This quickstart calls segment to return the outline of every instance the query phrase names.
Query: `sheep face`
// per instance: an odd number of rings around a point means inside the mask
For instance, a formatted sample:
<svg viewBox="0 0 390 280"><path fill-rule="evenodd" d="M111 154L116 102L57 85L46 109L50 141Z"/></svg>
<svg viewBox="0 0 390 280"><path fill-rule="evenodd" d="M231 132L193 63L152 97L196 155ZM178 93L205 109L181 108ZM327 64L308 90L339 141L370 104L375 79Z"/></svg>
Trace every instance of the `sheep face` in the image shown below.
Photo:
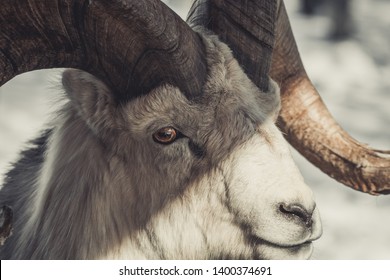
<svg viewBox="0 0 390 280"><path fill-rule="evenodd" d="M311 193L293 162L286 142L274 124L280 105L278 86L270 80L270 91L265 93L259 91L248 79L232 56L229 49L213 37L206 37L205 41L208 55L209 78L202 97L195 100L189 100L175 87L168 85L161 86L146 96L137 99L118 109L96 106L96 100L81 100L79 95L71 95L71 99L80 101L78 112L106 145L114 157L120 158L120 168L116 169L125 201L119 204L130 206L121 210L130 213L134 231L109 253L108 257L171 258L308 258L312 251L311 241L318 238L321 233L320 218ZM75 94L93 92L93 88L81 90L77 88L78 81L85 80L79 85L83 89L90 79L92 84L100 83L91 78L79 78L88 74L78 73L76 77L69 77L69 85L76 86ZM101 104L110 104L108 89L98 84L95 88L104 89L100 95L108 99Z"/></svg>
<svg viewBox="0 0 390 280"><path fill-rule="evenodd" d="M70 101L66 104L46 142L46 152L28 200L13 202L14 207L24 209L23 218L15 223L15 233L5 249L11 252L10 258L153 258L173 259L262 258L266 259L309 258L312 250L311 241L319 237L321 233L320 218L310 190L304 183L291 158L287 143L274 123L280 107L278 86L270 80L270 92L260 92L245 75L226 46L212 36L204 36L208 65L208 79L201 97L189 101L178 88L167 84L160 86L148 94L120 105L116 104L108 88L93 76L77 70L67 70L63 76L63 84Z"/></svg>

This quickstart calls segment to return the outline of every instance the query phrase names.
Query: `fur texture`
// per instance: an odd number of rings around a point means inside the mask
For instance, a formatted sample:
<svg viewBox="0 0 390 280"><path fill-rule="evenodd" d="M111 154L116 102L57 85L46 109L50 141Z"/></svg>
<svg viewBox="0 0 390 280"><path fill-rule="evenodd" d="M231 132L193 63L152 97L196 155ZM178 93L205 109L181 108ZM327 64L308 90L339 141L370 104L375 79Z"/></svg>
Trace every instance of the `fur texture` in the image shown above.
<svg viewBox="0 0 390 280"><path fill-rule="evenodd" d="M165 259L270 258L309 258L312 249L311 242L321 234L321 226L311 191L304 183L290 156L287 144L274 124L280 105L278 86L270 80L270 92L260 92L246 76L233 57L230 50L214 36L204 35L203 39L207 50L208 78L202 97L190 101L176 88L168 84L162 85L149 93L125 104L117 104L106 86L91 75L77 70L67 70L63 76L63 84L69 101L53 123L53 127L32 143L34 147L22 153L21 158L7 176L5 185L0 193L0 204L10 205L14 210L15 222L14 233L0 250L1 259L97 259L102 258ZM163 145L154 141L152 135L162 127L173 127L182 133L173 144ZM297 205L309 214L312 221L309 227L303 222L300 211L281 209L282 205Z"/></svg>

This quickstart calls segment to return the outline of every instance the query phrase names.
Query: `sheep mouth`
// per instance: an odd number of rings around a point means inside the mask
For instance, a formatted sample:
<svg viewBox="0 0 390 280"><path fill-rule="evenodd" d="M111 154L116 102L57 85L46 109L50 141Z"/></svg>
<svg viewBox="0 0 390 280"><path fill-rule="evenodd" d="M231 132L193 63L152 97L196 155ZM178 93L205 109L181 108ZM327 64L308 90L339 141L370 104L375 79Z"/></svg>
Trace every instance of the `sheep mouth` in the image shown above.
<svg viewBox="0 0 390 280"><path fill-rule="evenodd" d="M255 242L257 246L259 246L264 245L273 247L278 248L290 249L299 248L303 246L307 246L312 245L313 241L314 240L308 240L304 242L300 243L292 244L284 244L271 242L267 240L261 238L255 237Z"/></svg>
<svg viewBox="0 0 390 280"><path fill-rule="evenodd" d="M260 259L309 259L313 251L313 240L308 240L301 243L287 244L276 243L272 242L259 238L255 237L255 242L254 246L256 254Z"/></svg>

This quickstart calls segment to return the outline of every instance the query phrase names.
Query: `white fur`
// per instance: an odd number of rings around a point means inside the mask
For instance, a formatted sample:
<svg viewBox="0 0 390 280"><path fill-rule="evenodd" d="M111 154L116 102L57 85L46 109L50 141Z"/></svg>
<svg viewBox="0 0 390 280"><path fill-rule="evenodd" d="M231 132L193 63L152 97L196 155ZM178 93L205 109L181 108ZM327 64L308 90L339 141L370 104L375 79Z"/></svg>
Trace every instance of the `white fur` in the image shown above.
<svg viewBox="0 0 390 280"><path fill-rule="evenodd" d="M136 236L128 239L118 248L113 249L111 253L101 257L111 259L179 259L183 258L198 259L216 258L230 256L245 258L259 257L269 259L308 259L313 251L311 241L318 239L322 232L319 213L315 205L312 192L304 182L291 157L288 145L275 125L269 121L258 127L259 132L236 149L217 169L212 171L194 186L190 186L184 195L175 199L172 203L150 221L147 228L138 232ZM281 203L295 203L303 205L307 209L314 209L312 227L308 229L294 219L290 219L281 214L277 206ZM254 244L248 242L252 235L258 239ZM242 224L248 225L248 230L243 230Z"/></svg>

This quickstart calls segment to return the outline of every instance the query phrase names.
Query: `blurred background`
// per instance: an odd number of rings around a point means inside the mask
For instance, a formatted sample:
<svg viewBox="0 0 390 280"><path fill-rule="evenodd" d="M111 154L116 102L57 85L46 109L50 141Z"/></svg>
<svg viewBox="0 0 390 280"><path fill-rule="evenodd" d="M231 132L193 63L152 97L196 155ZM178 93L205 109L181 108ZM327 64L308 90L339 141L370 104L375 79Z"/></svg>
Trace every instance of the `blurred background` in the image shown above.
<svg viewBox="0 0 390 280"><path fill-rule="evenodd" d="M390 0L285 0L292 26L305 67L328 107L337 120L354 138L375 148L390 150ZM390 259L390 195L375 197L360 193L343 186L319 171L293 150L295 159L307 183L312 187L322 216L324 231L322 238L315 243L314 259ZM19 152L27 146L26 142L39 134L60 104L58 97L60 91L59 82L61 70L40 71L24 74L15 78L0 89L0 186L2 182L4 173L10 168L10 164L16 160ZM163 1L185 19L192 0L167 0Z"/></svg>

